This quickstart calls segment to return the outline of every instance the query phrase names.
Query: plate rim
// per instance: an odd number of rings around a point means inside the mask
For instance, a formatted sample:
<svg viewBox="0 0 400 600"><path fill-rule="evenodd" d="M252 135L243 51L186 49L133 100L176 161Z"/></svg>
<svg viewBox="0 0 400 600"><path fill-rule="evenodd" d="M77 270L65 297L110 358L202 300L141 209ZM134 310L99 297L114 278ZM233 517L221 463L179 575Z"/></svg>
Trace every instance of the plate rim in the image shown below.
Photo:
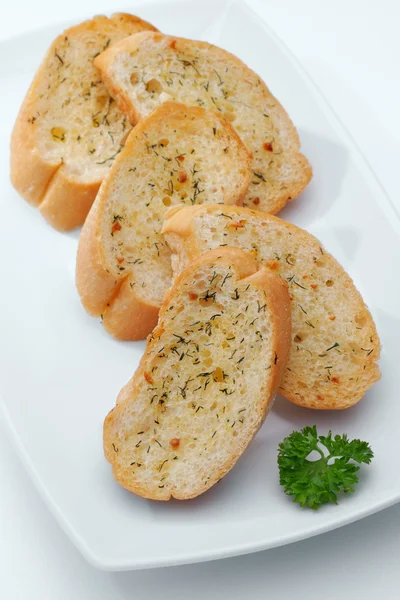
<svg viewBox="0 0 400 600"><path fill-rule="evenodd" d="M4 398L0 393L0 414L22 464L50 512L66 535L91 565L101 570L112 571L138 570L182 565L221 559L248 554L298 542L347 525L362 519L400 502L400 490L384 499L361 510L355 510L335 521L319 524L315 527L258 542L236 543L226 547L181 554L172 557L116 560L109 556L103 556L95 551L71 524L49 491L43 480L39 476L20 435L16 429ZM225 0L225 8L234 5L240 6L250 17L257 18L269 37L300 75L326 117L345 142L347 147L352 153L352 158L359 167L369 186L373 187L385 202L386 207L395 219L389 222L400 235L400 213L373 168L348 130L323 93L305 68L263 17L245 0ZM44 27L35 28L1 40L0 48L29 35L39 35L41 31L58 26L58 21ZM128 7L119 8L119 12L135 10L145 6L145 1L135 1ZM151 1L163 7L168 6L168 2ZM189 0L185 5L193 3L197 0Z"/></svg>

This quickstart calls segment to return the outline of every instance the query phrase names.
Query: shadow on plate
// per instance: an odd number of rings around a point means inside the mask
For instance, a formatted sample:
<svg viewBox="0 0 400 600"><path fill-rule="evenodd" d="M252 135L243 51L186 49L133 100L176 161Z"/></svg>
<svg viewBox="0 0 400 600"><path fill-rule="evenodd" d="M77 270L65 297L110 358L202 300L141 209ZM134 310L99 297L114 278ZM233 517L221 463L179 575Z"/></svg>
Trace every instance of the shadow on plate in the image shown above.
<svg viewBox="0 0 400 600"><path fill-rule="evenodd" d="M301 142L301 150L309 161L313 169L313 178L303 193L285 206L278 216L305 228L311 223L327 215L341 191L343 181L347 172L348 152L345 146L341 146L317 135L306 131L299 131Z"/></svg>

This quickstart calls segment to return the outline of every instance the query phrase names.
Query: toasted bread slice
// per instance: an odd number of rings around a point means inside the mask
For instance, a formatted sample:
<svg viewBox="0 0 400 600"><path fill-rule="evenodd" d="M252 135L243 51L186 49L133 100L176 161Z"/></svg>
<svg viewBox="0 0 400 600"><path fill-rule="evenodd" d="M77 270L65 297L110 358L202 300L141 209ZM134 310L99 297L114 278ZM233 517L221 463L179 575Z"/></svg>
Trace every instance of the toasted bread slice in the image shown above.
<svg viewBox="0 0 400 600"><path fill-rule="evenodd" d="M163 229L164 235L174 254L172 259L174 270L177 274L201 254L222 245L235 246L250 252L263 264L276 271L289 285L292 309L293 336L290 359L279 392L293 403L310 408L323 409L344 409L358 402L369 388L380 378L380 372L377 363L380 352L380 341L371 315L351 279L337 261L327 252L316 238L307 232L278 218L245 208L208 206L191 208L179 207L169 210Z"/></svg>
<svg viewBox="0 0 400 600"><path fill-rule="evenodd" d="M248 254L236 248L219 248L202 256L183 272L167 295L161 310L159 323L148 341L144 356L134 376L119 394L116 407L109 413L104 424L104 449L107 460L112 464L115 478L122 486L139 495L156 500L187 499L201 494L222 478L234 465L249 444L262 423L273 400L289 354L291 333L290 304L286 283L274 273L262 267Z"/></svg>
<svg viewBox="0 0 400 600"><path fill-rule="evenodd" d="M311 168L305 157L299 153L300 145L298 134L288 115L260 78L235 56L213 45L203 42L188 40L150 32L144 32L129 37L99 55L95 62L111 95L133 123L142 118L162 102L170 99L219 111L233 125L252 155L252 179L243 204L275 214L291 199L296 197L307 185L311 177Z"/></svg>
<svg viewBox="0 0 400 600"><path fill-rule="evenodd" d="M130 14L116 14L109 18L100 16L67 30L56 39L50 47L33 81L22 106L13 131L11 142L11 180L17 191L31 204L38 207L52 226L60 230L69 230L82 225L100 186L131 127L108 93L97 70L93 65L93 59L106 48L130 34L147 29L156 30L153 26Z"/></svg>
<svg viewBox="0 0 400 600"><path fill-rule="evenodd" d="M159 307L171 282L170 252L160 233L164 214L168 206L180 203L235 203L240 201L246 191L250 176L250 159L246 150L233 128L219 114L197 107L189 107L175 103L165 103L135 127L105 180L82 232L78 253L76 281L82 302L87 311L94 316L102 315L105 328L117 338L127 340L144 339L156 325Z"/></svg>

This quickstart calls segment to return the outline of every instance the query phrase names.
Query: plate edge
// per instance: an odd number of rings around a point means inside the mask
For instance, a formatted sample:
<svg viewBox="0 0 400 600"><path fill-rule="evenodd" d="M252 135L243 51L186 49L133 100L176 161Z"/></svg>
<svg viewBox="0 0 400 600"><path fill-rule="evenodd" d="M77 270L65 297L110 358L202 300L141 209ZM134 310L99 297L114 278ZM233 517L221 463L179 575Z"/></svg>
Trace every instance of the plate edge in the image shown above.
<svg viewBox="0 0 400 600"><path fill-rule="evenodd" d="M67 536L91 565L101 570L112 571L138 570L182 565L221 559L248 554L298 542L344 526L378 512L393 505L400 501L400 492L392 496L386 500L357 514L351 514L345 519L339 523L328 524L311 533L305 532L289 539L283 538L270 543L266 542L217 551L212 554L208 551L199 554L152 561L115 562L109 559L102 559L92 551L82 538L78 536L60 510L37 473L22 440L16 430L4 399L0 395L0 412L15 446L18 455L29 477L53 516ZM400 215L386 190L374 170L349 131L306 69L261 15L244 0L229 0L228 5L237 5L250 15L258 18L269 36L301 76L327 117L336 125L339 132L353 152L364 171L368 171L368 184L376 187L386 202L387 206L396 218L396 223L400 225ZM32 33L39 33L41 28L25 31L21 34L2 39L0 45L6 44L17 38L26 36ZM138 3L134 1L126 10L139 9L146 4L143 0ZM56 23L47 25L52 28Z"/></svg>

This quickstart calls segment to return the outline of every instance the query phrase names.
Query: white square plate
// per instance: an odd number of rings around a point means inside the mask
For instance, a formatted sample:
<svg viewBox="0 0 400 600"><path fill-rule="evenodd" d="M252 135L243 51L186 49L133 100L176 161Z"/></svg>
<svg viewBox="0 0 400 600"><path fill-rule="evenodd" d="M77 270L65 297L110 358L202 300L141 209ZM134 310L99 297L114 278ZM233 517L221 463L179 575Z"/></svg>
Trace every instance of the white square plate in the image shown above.
<svg viewBox="0 0 400 600"><path fill-rule="evenodd" d="M107 569L128 569L178 564L230 556L288 543L343 525L400 500L400 478L393 476L398 472L400 404L399 327L399 218L362 157L320 94L287 51L255 13L239 2L207 2L156 4L149 2L132 10L170 34L209 40L235 53L264 78L275 95L282 101L300 131L304 151L314 168L314 179L302 197L286 208L280 215L315 233L351 274L374 314L383 344L382 379L358 406L344 412L317 412L301 409L280 398L252 445L230 474L209 492L192 502L153 503L132 495L115 484L102 452L102 423L118 392L133 373L144 347L144 343L119 343L108 337L98 322L88 317L80 305L73 281L78 234L55 233L11 188L8 170L9 138L17 110L45 50L62 26L26 35L0 45L0 80L2 88L0 118L1 139L0 144L1 234L0 238L1 294L0 327L1 332L0 385L4 412L23 461L49 507L68 535L92 564ZM276 460L278 442L293 429L316 423L323 433L329 429L370 441L376 457L370 467L364 469L357 493L344 499L338 506L328 506L315 513L295 506L279 487Z"/></svg>

